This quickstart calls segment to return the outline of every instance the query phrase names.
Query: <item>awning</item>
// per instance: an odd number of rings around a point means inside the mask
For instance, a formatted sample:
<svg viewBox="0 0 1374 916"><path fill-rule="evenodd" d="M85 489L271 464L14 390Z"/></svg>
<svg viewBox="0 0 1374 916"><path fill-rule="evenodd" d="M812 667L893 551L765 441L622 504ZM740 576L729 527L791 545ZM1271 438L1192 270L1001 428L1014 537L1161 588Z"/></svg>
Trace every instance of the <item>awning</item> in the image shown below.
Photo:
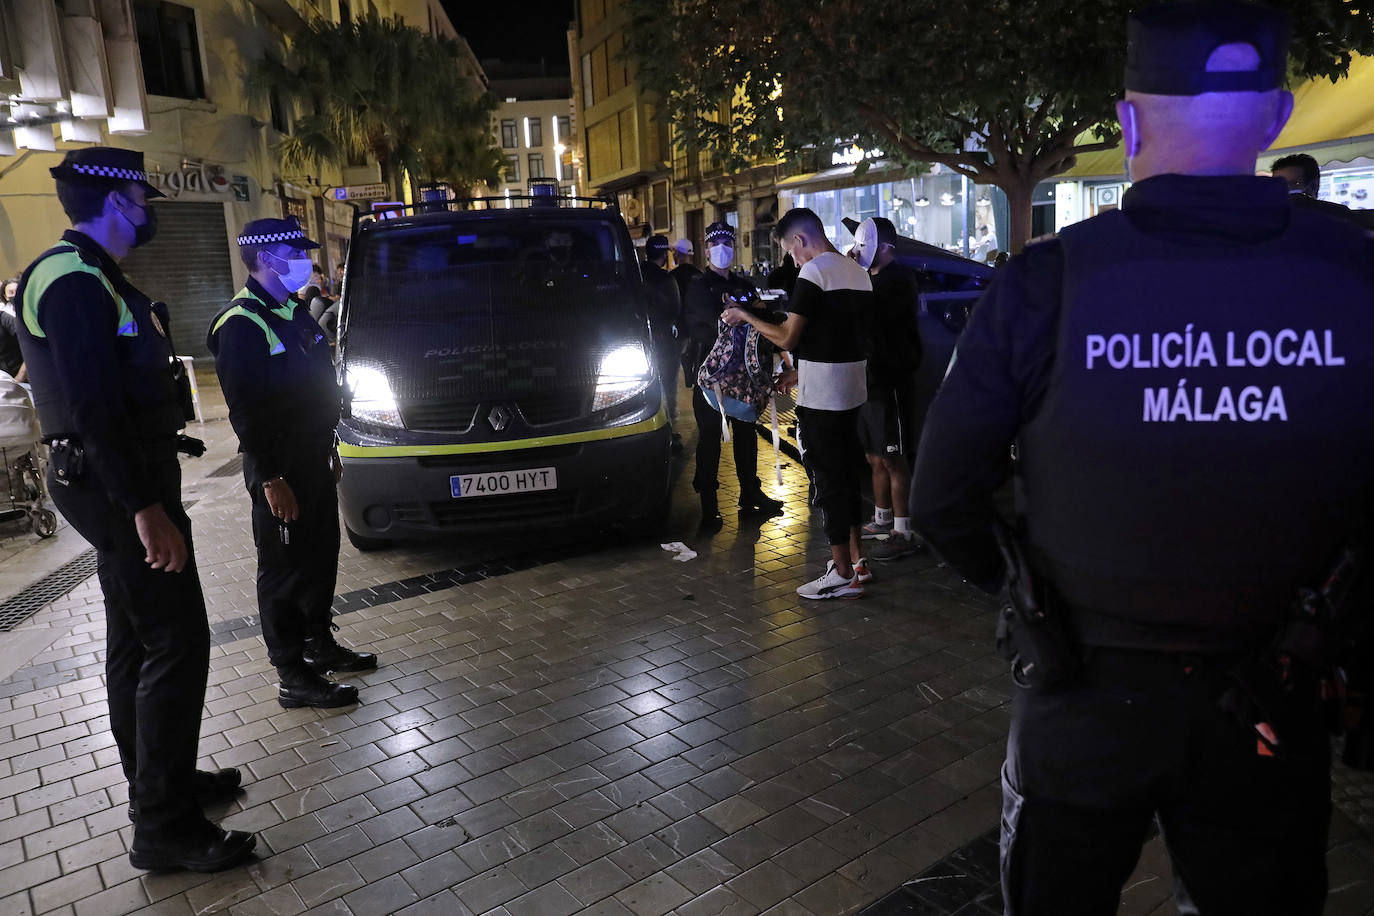
<svg viewBox="0 0 1374 916"><path fill-rule="evenodd" d="M918 176L918 170L914 168L906 169L882 165L871 168L861 176L856 176L854 165L842 165L822 171L801 174L777 181L774 189L779 193L790 192L816 193L829 190L870 185L907 179Z"/></svg>
<svg viewBox="0 0 1374 916"><path fill-rule="evenodd" d="M1273 147L1266 155L1272 157L1290 151L1366 138L1374 147L1374 58L1355 55L1346 77L1334 84L1324 78L1308 81L1294 90L1295 104L1292 117ZM1048 180L1074 180L1124 176L1123 152L1118 148L1080 155L1074 167Z"/></svg>

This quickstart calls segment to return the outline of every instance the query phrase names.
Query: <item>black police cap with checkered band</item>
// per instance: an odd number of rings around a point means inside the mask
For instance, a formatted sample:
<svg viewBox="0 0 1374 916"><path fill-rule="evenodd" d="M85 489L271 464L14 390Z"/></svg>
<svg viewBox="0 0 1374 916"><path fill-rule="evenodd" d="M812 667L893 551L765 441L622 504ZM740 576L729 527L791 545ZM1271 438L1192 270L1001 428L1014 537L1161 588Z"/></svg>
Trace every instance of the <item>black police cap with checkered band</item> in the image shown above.
<svg viewBox="0 0 1374 916"><path fill-rule="evenodd" d="M307 238L303 230L295 218L265 218L251 221L245 225L237 238L237 242L240 247L269 244L283 244L298 250L320 249L319 244Z"/></svg>
<svg viewBox="0 0 1374 916"><path fill-rule="evenodd" d="M136 182L143 185L147 199L166 196L149 183L142 152L120 148L95 146L71 150L66 153L62 162L48 171L55 178L70 181L115 185L124 182Z"/></svg>

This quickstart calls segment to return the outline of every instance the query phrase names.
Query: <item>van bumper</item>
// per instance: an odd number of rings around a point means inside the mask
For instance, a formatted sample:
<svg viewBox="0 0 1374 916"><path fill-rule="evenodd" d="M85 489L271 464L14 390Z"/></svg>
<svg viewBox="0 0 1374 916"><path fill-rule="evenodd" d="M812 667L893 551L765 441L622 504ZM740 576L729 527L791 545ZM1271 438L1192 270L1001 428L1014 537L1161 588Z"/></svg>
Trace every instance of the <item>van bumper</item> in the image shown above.
<svg viewBox="0 0 1374 916"><path fill-rule="evenodd" d="M670 479L670 430L662 410L650 420L639 423L623 434L606 437L606 431L591 432L585 440L479 452L447 452L441 447L414 448L390 447L340 446L345 471L339 486L339 501L345 523L353 533L373 539L396 540L425 537L443 533L463 534L551 526L630 526L654 520L667 505ZM549 467L556 470L557 489L453 498L451 477L469 474L496 474Z"/></svg>

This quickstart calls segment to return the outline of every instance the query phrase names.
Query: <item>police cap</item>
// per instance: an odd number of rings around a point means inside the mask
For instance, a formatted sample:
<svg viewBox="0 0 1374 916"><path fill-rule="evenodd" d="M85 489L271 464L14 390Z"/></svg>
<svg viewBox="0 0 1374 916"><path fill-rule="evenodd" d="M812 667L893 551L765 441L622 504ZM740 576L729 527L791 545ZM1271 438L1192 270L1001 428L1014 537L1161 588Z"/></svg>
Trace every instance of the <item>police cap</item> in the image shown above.
<svg viewBox="0 0 1374 916"><path fill-rule="evenodd" d="M1281 87L1286 69L1290 19L1286 13L1254 4L1226 0L1222 2L1191 2L1156 4L1133 13L1128 20L1127 58L1124 83L1127 90L1156 95L1189 96L1212 92L1268 91ZM1252 70L1207 70L1208 58L1221 46L1236 43L1250 44L1258 53L1259 65Z"/></svg>
<svg viewBox="0 0 1374 916"><path fill-rule="evenodd" d="M144 154L138 151L112 147L93 146L70 150L65 155L61 163L49 169L51 175L55 178L78 183L86 183L113 187L125 182L136 182L143 185L148 199L166 196L149 183L144 163Z"/></svg>
<svg viewBox="0 0 1374 916"><path fill-rule="evenodd" d="M734 245L735 237L734 230L726 221L715 221L705 229L705 239L708 245L724 243Z"/></svg>
<svg viewBox="0 0 1374 916"><path fill-rule="evenodd" d="M239 247L269 244L283 244L298 250L320 249L319 244L307 238L295 217L281 219L265 218L251 221L244 226L237 239Z"/></svg>
<svg viewBox="0 0 1374 916"><path fill-rule="evenodd" d="M669 249L669 240L665 235L659 234L655 234L650 236L646 241L645 247L646 251L650 257L655 257L666 255Z"/></svg>

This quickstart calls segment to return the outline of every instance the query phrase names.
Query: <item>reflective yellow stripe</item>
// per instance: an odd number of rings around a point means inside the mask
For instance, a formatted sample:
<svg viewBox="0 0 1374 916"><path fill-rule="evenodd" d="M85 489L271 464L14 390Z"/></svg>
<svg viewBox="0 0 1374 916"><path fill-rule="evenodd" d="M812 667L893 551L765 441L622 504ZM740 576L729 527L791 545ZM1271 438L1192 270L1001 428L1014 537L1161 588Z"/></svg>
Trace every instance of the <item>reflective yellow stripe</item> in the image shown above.
<svg viewBox="0 0 1374 916"><path fill-rule="evenodd" d="M83 261L75 246L58 246L55 252L37 263L33 268L26 283L22 309L23 319L28 330L35 338L45 338L46 334L39 321L38 308L40 300L49 287L62 277L72 273L86 273L98 278L117 305L117 318L115 329L118 336L137 337L137 325L130 309L100 269Z"/></svg>
<svg viewBox="0 0 1374 916"><path fill-rule="evenodd" d="M649 432L667 426L666 412L661 410L653 417L631 425L573 433L500 442L449 444L444 445L364 446L340 443L338 449L340 456L352 458L396 458L498 452L613 439Z"/></svg>
<svg viewBox="0 0 1374 916"><path fill-rule="evenodd" d="M211 330L212 334L217 334L230 317L241 316L254 322L265 334L269 355L277 355L285 352L285 348L279 337L261 316L242 306L235 305L225 311L214 324ZM235 300L246 298L257 302L266 308L270 308L245 287L235 296Z"/></svg>

